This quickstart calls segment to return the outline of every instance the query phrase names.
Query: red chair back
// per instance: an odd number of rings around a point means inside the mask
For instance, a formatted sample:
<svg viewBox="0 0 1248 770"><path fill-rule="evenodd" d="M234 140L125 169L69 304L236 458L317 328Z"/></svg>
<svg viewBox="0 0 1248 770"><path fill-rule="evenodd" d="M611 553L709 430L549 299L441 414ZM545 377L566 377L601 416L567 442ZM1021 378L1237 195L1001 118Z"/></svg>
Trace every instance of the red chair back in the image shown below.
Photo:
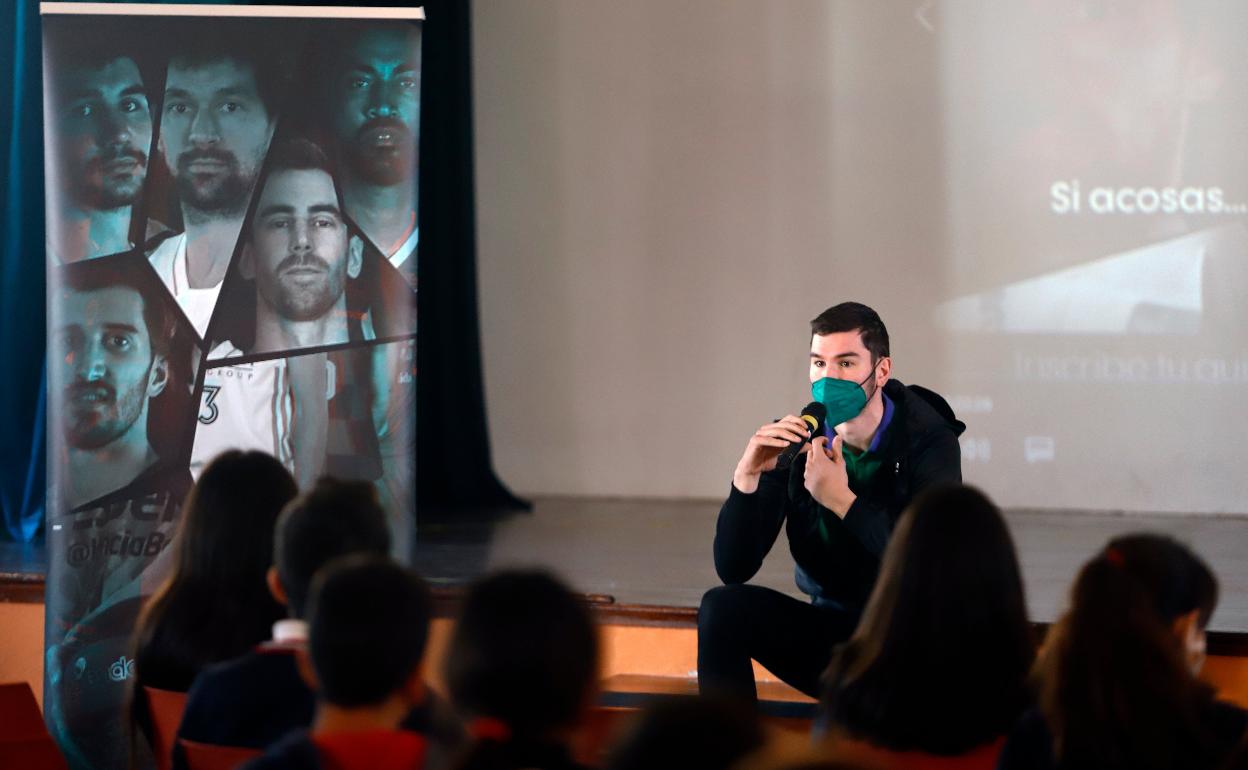
<svg viewBox="0 0 1248 770"><path fill-rule="evenodd" d="M40 710L33 693L28 683L0 684L0 741L10 741L46 737L48 733Z"/></svg>
<svg viewBox="0 0 1248 770"><path fill-rule="evenodd" d="M258 756L263 752L257 749L209 744L180 739L178 743L182 748L189 770L233 770L249 760Z"/></svg>
<svg viewBox="0 0 1248 770"><path fill-rule="evenodd" d="M1000 737L991 743L974 749L964 754L955 756L942 756L913 751L893 751L850 738L841 738L834 743L831 752L832 758L873 770L994 770L999 755L1005 741L1005 737Z"/></svg>
<svg viewBox="0 0 1248 770"><path fill-rule="evenodd" d="M22 768L22 770L67 770L67 762L49 735L40 737L0 741L0 768Z"/></svg>
<svg viewBox="0 0 1248 770"><path fill-rule="evenodd" d="M171 770L172 762L172 749L186 703L187 693L156 689L151 687L144 687L153 728L152 747L158 770Z"/></svg>

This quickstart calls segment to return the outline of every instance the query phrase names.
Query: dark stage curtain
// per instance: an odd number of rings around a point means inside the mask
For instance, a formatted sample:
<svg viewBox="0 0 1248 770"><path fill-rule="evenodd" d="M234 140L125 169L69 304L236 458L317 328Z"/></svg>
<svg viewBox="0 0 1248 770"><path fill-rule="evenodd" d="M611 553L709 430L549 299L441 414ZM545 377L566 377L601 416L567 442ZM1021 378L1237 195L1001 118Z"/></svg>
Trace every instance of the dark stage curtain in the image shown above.
<svg viewBox="0 0 1248 770"><path fill-rule="evenodd" d="M0 235L0 365L4 366L0 387L0 508L4 517L0 537L26 543L34 538L42 526L45 491L45 333L44 194L43 175L41 43L37 1L13 0L0 10L0 82L3 86L0 127L8 142L0 168L3 191L3 223Z"/></svg>
<svg viewBox="0 0 1248 770"><path fill-rule="evenodd" d="M515 497L493 473L486 419L477 305L475 219L471 77L470 4L464 0L428 0L425 23L421 136L417 449L418 507L439 509L528 508L528 503ZM9 140L0 174L4 187L0 298L0 359L6 370L0 387L0 504L3 514L3 537L26 542L38 535L43 519L45 480L45 295L41 43L37 0L15 0L1 11L0 77L4 87L0 127ZM383 1L376 5L410 5Z"/></svg>
<svg viewBox="0 0 1248 770"><path fill-rule="evenodd" d="M427 17L423 40L419 218L420 222L417 435L417 474L418 508L529 508L528 503L518 499L499 481L491 465L480 349L476 272L474 157L472 113L470 4L464 0L431 0L424 4Z"/></svg>

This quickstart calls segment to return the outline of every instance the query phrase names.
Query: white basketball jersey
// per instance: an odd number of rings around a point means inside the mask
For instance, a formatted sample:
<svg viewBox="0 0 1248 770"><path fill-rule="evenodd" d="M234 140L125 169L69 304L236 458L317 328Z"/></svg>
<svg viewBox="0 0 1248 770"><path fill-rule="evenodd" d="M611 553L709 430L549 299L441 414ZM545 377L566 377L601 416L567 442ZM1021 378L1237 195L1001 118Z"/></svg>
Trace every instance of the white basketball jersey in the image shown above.
<svg viewBox="0 0 1248 770"><path fill-rule="evenodd" d="M199 336L204 337L222 286L223 281L212 287L201 289L191 288L187 274L187 234L183 233L164 240L149 256L149 260L164 284L188 318Z"/></svg>
<svg viewBox="0 0 1248 770"><path fill-rule="evenodd" d="M207 463L220 453L232 449L264 451L274 456L293 472L294 461L290 429L295 406L289 384L285 358L214 367L206 370L190 465L191 474L197 479ZM210 359L239 356L243 353L224 341L209 354Z"/></svg>

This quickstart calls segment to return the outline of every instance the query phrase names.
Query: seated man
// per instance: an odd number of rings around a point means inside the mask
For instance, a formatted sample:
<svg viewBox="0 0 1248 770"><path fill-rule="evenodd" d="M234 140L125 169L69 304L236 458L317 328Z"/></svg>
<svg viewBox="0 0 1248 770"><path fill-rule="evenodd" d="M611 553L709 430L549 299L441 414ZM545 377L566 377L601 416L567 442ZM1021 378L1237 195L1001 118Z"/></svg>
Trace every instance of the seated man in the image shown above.
<svg viewBox="0 0 1248 770"><path fill-rule="evenodd" d="M420 669L431 612L431 597L425 584L411 571L376 557L351 556L327 566L312 583L308 650L299 655L300 669L317 691L316 713L310 730L293 733L244 766L246 770L310 769L359 770L379 767L418 770L426 765L428 745L424 736L400 728L401 721L426 697Z"/></svg>
<svg viewBox="0 0 1248 770"><path fill-rule="evenodd" d="M272 641L243 657L211 668L199 676L191 689L177 738L201 743L265 749L294 729L310 726L315 712L315 696L299 674L295 654L306 647L307 627L304 621L310 584L316 571L333 559L355 553L384 557L389 552L390 540L385 514L370 483L321 479L314 489L288 504L278 521L275 542L274 564L267 577L272 595L288 607L290 618L275 624ZM431 700L420 702L403 725L418 732L435 731L439 742L455 741L454 731L443 726L450 722ZM175 747L175 767L186 767L184 753Z"/></svg>
<svg viewBox="0 0 1248 770"><path fill-rule="evenodd" d="M918 492L932 484L961 481L959 435L964 428L943 398L925 389L890 380L889 334L877 313L864 305L848 302L830 308L811 321L810 376L812 395L827 410L824 430L788 469L776 467L782 450L807 438L807 425L794 414L764 425L752 436L734 473L732 487L719 515L714 546L715 569L725 585L706 592L698 616L698 675L701 689L755 697L751 658L797 689L818 697L820 673L827 667L833 647L851 635L874 584L885 545L900 514ZM795 563L797 586L812 598L807 604L765 587L749 585L784 525Z"/></svg>

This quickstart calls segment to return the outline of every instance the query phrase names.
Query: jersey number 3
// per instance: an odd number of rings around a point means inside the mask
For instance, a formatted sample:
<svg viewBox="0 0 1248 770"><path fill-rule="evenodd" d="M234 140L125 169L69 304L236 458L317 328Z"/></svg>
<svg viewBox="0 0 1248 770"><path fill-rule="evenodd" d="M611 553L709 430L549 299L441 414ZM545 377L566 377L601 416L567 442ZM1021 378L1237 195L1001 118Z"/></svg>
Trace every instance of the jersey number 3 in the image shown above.
<svg viewBox="0 0 1248 770"><path fill-rule="evenodd" d="M198 416L198 420L201 424L208 425L213 423L219 418L219 407L214 402L221 388L219 385L204 385L203 390L201 408Z"/></svg>

